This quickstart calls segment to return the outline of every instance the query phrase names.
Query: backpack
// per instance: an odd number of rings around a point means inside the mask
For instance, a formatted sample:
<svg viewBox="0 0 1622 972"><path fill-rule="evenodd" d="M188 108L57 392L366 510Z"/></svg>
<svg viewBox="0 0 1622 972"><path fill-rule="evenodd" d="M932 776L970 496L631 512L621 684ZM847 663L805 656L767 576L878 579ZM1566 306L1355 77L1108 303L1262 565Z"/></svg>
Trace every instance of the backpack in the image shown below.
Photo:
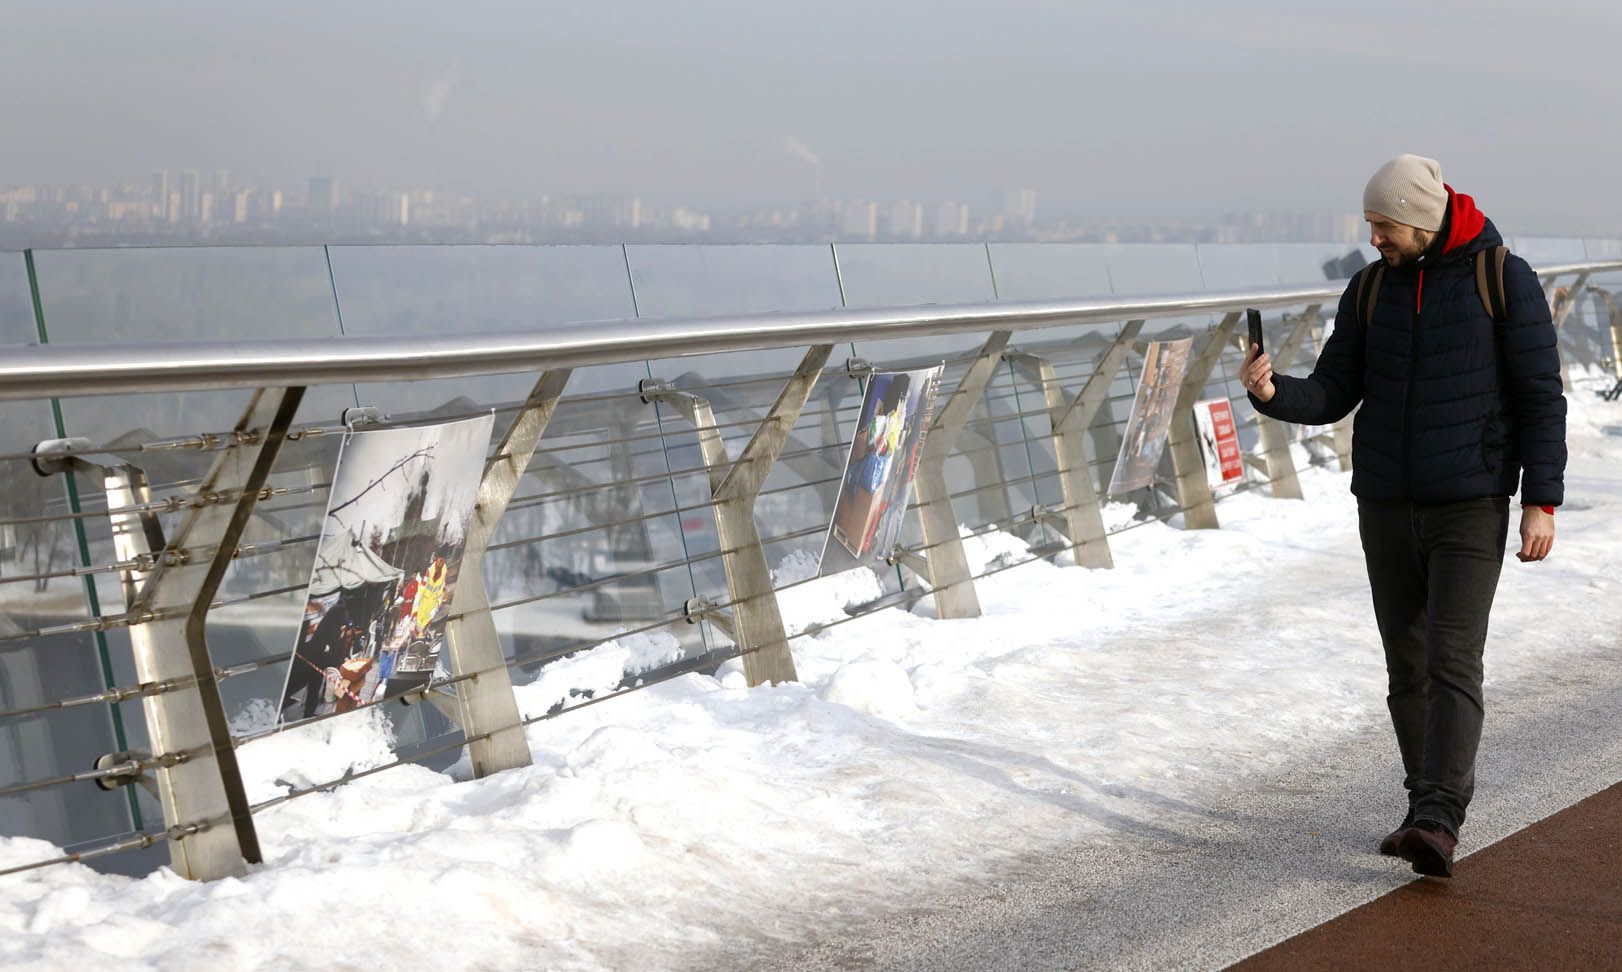
<svg viewBox="0 0 1622 972"><path fill-rule="evenodd" d="M1495 325L1503 325L1507 320L1508 312L1504 289L1504 264L1509 251L1507 246L1500 245L1489 249L1477 251L1474 256L1477 290L1484 306ZM1359 272L1357 279L1356 317L1361 329L1366 332L1371 312L1382 284L1386 268L1383 259L1377 259Z"/></svg>

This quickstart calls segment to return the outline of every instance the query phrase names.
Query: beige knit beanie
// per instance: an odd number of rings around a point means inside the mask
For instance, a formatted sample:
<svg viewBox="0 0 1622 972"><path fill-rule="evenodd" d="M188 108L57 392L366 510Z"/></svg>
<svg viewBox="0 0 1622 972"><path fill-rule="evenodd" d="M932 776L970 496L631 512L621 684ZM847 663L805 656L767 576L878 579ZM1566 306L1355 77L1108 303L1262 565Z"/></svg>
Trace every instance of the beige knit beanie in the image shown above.
<svg viewBox="0 0 1622 972"><path fill-rule="evenodd" d="M1410 154L1400 155L1381 166L1365 186L1363 210L1380 214L1400 223L1433 232L1439 230L1443 222L1447 204L1447 192L1442 182L1440 166L1436 160Z"/></svg>

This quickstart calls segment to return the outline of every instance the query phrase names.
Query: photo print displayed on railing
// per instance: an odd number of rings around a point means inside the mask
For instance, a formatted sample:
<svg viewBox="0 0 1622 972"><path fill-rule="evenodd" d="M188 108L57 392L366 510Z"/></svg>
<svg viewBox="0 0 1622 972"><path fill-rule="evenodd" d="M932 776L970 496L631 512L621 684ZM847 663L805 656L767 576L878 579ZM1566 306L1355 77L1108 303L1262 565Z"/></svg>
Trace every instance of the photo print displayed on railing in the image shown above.
<svg viewBox="0 0 1622 972"><path fill-rule="evenodd" d="M1213 489L1241 480L1244 472L1240 446L1231 403L1226 399L1212 399L1198 402L1194 405L1194 416L1206 469L1208 485Z"/></svg>
<svg viewBox="0 0 1622 972"><path fill-rule="evenodd" d="M821 556L819 573L824 576L866 565L878 565L889 556L899 540L927 430L933 420L938 389L944 365L931 368L873 373L869 379Z"/></svg>
<svg viewBox="0 0 1622 972"><path fill-rule="evenodd" d="M1170 430L1174 411L1183 379L1188 370L1193 344L1191 337L1172 341L1150 341L1145 353L1142 373L1108 492L1115 496L1152 485Z"/></svg>
<svg viewBox="0 0 1622 972"><path fill-rule="evenodd" d="M493 413L435 425L348 432L342 442L296 643L278 708L280 722L287 723L362 707L425 686L434 673L444 642L446 611L455 589L493 425Z"/></svg>

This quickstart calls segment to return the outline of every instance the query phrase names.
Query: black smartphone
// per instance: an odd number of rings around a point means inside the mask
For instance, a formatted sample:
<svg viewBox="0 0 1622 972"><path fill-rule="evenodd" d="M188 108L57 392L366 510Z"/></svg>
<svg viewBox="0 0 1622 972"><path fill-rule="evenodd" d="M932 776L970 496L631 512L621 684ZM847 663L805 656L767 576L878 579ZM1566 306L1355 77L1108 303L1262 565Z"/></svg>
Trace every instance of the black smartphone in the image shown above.
<svg viewBox="0 0 1622 972"><path fill-rule="evenodd" d="M1264 349L1260 310L1250 307L1246 312L1247 316L1249 336L1249 341L1256 349L1258 357Z"/></svg>

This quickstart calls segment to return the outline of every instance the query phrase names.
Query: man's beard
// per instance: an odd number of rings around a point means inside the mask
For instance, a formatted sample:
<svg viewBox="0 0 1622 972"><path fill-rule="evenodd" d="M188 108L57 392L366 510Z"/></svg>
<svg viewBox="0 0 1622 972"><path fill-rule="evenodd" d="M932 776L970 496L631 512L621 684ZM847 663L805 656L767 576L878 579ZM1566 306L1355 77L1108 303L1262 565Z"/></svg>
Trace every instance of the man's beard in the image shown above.
<svg viewBox="0 0 1622 972"><path fill-rule="evenodd" d="M1381 255L1389 267L1398 267L1414 263L1419 259L1434 241L1434 236L1429 239L1415 240L1413 251L1398 250L1382 251Z"/></svg>

